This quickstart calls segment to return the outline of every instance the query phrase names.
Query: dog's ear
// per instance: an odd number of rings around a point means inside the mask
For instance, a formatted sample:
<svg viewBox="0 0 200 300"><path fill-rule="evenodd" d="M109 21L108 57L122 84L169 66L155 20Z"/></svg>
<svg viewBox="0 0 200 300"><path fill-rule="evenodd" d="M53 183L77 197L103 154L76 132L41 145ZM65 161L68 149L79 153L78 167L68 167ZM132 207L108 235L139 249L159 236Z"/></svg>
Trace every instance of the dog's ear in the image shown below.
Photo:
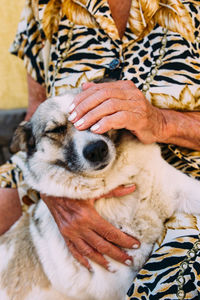
<svg viewBox="0 0 200 300"><path fill-rule="evenodd" d="M19 151L24 151L30 154L34 149L35 147L35 141L34 137L32 133L32 127L30 122L24 121L22 122L21 122L14 133L10 146L10 151L11 153L15 153Z"/></svg>

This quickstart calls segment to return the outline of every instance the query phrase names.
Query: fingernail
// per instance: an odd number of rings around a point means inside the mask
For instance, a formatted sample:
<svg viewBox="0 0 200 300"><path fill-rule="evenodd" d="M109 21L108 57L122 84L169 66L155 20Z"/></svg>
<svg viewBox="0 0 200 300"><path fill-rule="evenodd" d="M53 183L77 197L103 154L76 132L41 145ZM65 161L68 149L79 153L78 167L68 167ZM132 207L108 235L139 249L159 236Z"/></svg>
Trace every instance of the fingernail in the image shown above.
<svg viewBox="0 0 200 300"><path fill-rule="evenodd" d="M126 265L131 266L133 264L132 260L128 259L125 261L125 263Z"/></svg>
<svg viewBox="0 0 200 300"><path fill-rule="evenodd" d="M83 117L82 119L78 120L74 125L77 127L81 126L84 122L84 121Z"/></svg>
<svg viewBox="0 0 200 300"><path fill-rule="evenodd" d="M68 120L71 121L72 121L76 118L77 114L75 111L70 115L69 114Z"/></svg>
<svg viewBox="0 0 200 300"><path fill-rule="evenodd" d="M124 184L123 186L128 188L129 187L134 187L136 185L132 183L130 184Z"/></svg>
<svg viewBox="0 0 200 300"><path fill-rule="evenodd" d="M90 129L91 131L95 131L99 129L101 127L97 124L93 125Z"/></svg>
<svg viewBox="0 0 200 300"><path fill-rule="evenodd" d="M72 112L75 107L75 104L73 103L69 106L68 111L70 114L71 110Z"/></svg>
<svg viewBox="0 0 200 300"><path fill-rule="evenodd" d="M89 270L90 273L94 273L94 271L92 267L90 265Z"/></svg>
<svg viewBox="0 0 200 300"><path fill-rule="evenodd" d="M135 244L131 247L134 249L138 249L139 248L139 244Z"/></svg>
<svg viewBox="0 0 200 300"><path fill-rule="evenodd" d="M72 121L76 118L77 114L76 112L73 112L68 118L69 121Z"/></svg>
<svg viewBox="0 0 200 300"><path fill-rule="evenodd" d="M116 271L116 270L110 263L108 266L108 271L112 273L115 273Z"/></svg>

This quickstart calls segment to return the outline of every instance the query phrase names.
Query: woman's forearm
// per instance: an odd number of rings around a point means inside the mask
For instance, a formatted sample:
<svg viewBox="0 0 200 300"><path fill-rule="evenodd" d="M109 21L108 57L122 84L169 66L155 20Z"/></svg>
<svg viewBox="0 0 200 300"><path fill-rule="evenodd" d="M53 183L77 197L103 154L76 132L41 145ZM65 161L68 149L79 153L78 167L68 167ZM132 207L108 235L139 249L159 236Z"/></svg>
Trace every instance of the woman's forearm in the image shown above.
<svg viewBox="0 0 200 300"><path fill-rule="evenodd" d="M181 112L163 109L162 108L162 113L164 117L163 120L163 129L160 131L162 135L157 137L157 142L160 142L170 144L175 144L184 147L194 149L200 151L200 112Z"/></svg>
<svg viewBox="0 0 200 300"><path fill-rule="evenodd" d="M4 188L0 188L0 235L7 231L14 223L18 220L22 213L21 209L21 205L20 203L18 194L17 189Z"/></svg>
<svg viewBox="0 0 200 300"><path fill-rule="evenodd" d="M32 115L40 104L46 99L46 91L45 87L41 85L37 82L29 75L27 75L28 91L28 105L27 114L25 119L28 120L30 119Z"/></svg>

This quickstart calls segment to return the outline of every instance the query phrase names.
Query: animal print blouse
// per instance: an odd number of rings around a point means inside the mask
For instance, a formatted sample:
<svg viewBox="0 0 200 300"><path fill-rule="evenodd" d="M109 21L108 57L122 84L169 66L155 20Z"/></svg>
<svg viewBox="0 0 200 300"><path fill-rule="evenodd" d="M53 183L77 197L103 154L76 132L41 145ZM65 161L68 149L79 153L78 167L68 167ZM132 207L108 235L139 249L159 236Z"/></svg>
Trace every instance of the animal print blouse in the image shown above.
<svg viewBox="0 0 200 300"><path fill-rule="evenodd" d="M108 77L125 80L132 80L152 104L160 108L167 108L182 111L200 111L200 0L132 0L130 15L124 36L120 39L108 5L107 0L27 0L24 8L16 37L10 51L24 60L25 67L30 75L41 84L46 86L48 97L61 94L67 89L80 86L83 82ZM166 223L166 229L161 238L158 242L150 259L138 275L128 293L127 299L199 299L200 284L199 277L199 253L200 247L199 232L200 220L199 216L181 215L176 215ZM200 179L200 152L190 150L171 145L161 145L164 158L172 165L190 176ZM0 168L0 187L19 187L23 190L22 194L23 202L35 201L37 194L23 184L23 177L17 165L18 159L24 159L18 153L6 164Z"/></svg>

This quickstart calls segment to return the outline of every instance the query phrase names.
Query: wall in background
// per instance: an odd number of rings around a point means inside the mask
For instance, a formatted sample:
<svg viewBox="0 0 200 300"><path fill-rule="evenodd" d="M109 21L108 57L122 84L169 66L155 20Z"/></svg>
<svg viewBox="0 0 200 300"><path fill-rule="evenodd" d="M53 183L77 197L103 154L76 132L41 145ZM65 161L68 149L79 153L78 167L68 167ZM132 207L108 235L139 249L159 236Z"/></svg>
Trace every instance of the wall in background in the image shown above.
<svg viewBox="0 0 200 300"><path fill-rule="evenodd" d="M25 0L1 0L0 13L0 77L0 109L27 107L27 94L26 73L25 69L23 65L23 61L13 55L9 54L9 48L15 35L20 17L21 12L24 6Z"/></svg>

